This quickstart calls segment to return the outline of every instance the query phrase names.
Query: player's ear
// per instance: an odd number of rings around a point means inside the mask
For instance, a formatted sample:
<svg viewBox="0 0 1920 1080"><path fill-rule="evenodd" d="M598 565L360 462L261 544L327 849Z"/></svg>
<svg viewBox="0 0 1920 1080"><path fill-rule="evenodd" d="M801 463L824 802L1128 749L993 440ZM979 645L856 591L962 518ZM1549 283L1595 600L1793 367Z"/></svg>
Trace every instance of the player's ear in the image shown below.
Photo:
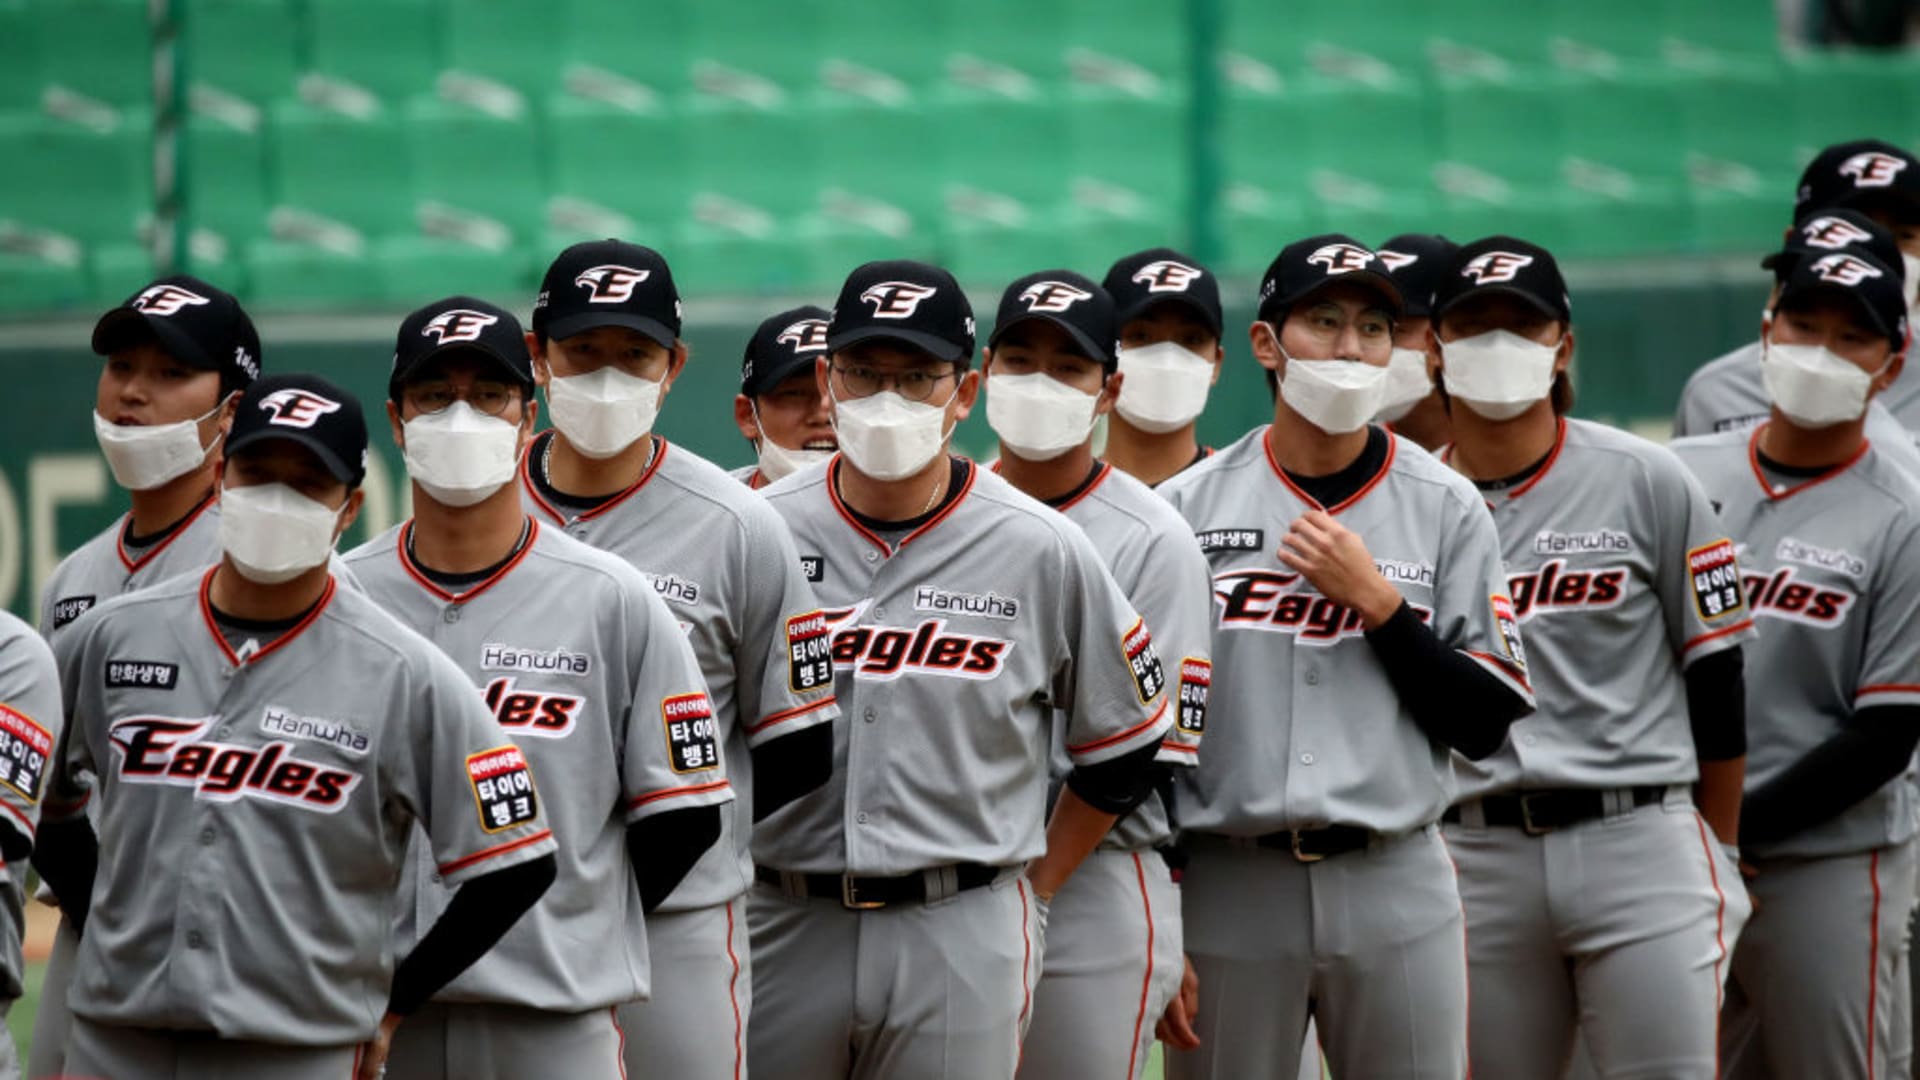
<svg viewBox="0 0 1920 1080"><path fill-rule="evenodd" d="M816 359L815 371L818 393L829 402L833 400L829 384L830 357L823 356Z"/></svg>
<svg viewBox="0 0 1920 1080"><path fill-rule="evenodd" d="M524 391L521 399L522 419L521 425L523 438L522 448L532 439L536 431L539 406L537 395L531 387Z"/></svg>
<svg viewBox="0 0 1920 1080"><path fill-rule="evenodd" d="M762 436L754 412L752 400L744 394L737 394L734 400L734 418L741 435L752 444Z"/></svg>
<svg viewBox="0 0 1920 1080"><path fill-rule="evenodd" d="M340 514L335 534L336 542L356 521L365 499L365 490L361 487L355 487L348 494Z"/></svg>
<svg viewBox="0 0 1920 1080"><path fill-rule="evenodd" d="M982 346L981 351L981 372L985 375L990 375L993 358L993 352L991 348L987 346Z"/></svg>
<svg viewBox="0 0 1920 1080"><path fill-rule="evenodd" d="M391 435L395 445L404 450L404 424L399 409L390 399L385 405L386 411L390 424Z"/></svg>
<svg viewBox="0 0 1920 1080"><path fill-rule="evenodd" d="M1875 377L1871 386L1871 394L1876 396L1885 390L1898 379L1903 368L1907 353L1903 350L1892 355L1885 366Z"/></svg>
<svg viewBox="0 0 1920 1080"><path fill-rule="evenodd" d="M1554 369L1555 374L1562 374L1568 371L1576 346L1575 335L1571 324L1567 324L1562 336L1562 340L1556 357Z"/></svg>
<svg viewBox="0 0 1920 1080"><path fill-rule="evenodd" d="M1121 391L1124 375L1121 371L1116 370L1105 377L1101 393L1097 397L1094 415L1099 416L1110 413Z"/></svg>
<svg viewBox="0 0 1920 1080"><path fill-rule="evenodd" d="M531 362L536 387L546 387L551 376L547 359L536 335L529 331L524 335Z"/></svg>
<svg viewBox="0 0 1920 1080"><path fill-rule="evenodd" d="M1249 326L1249 338L1252 350L1256 360L1262 367L1277 373L1284 364L1277 340L1278 329L1266 322L1257 320Z"/></svg>
<svg viewBox="0 0 1920 1080"><path fill-rule="evenodd" d="M1217 385L1222 371L1226 354L1224 343L1217 339L1212 351L1212 373L1210 377L1209 386Z"/></svg>
<svg viewBox="0 0 1920 1080"><path fill-rule="evenodd" d="M1433 319L1429 323L1426 334L1427 370L1430 379L1437 383L1439 381L1442 367L1440 341L1438 334L1439 322Z"/></svg>
<svg viewBox="0 0 1920 1080"><path fill-rule="evenodd" d="M976 403L981 382L981 374L977 371L968 370L961 375L952 403L953 423L957 424L967 418Z"/></svg>

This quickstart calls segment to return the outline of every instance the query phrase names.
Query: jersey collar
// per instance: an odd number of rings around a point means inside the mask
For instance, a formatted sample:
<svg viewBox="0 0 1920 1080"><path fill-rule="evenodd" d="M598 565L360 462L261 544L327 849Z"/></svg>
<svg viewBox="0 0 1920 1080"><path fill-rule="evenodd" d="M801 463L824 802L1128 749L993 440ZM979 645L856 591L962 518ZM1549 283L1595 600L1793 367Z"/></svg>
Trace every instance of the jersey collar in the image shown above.
<svg viewBox="0 0 1920 1080"><path fill-rule="evenodd" d="M1534 473L1519 484L1503 492L1492 492L1502 496L1507 500L1514 499L1526 493L1538 484L1554 466L1564 447L1568 428L1567 419L1563 416L1557 418L1557 429L1554 443L1546 459ZM1438 450L1438 457L1441 462L1450 466L1456 444L1449 442ZM1483 499L1491 508L1494 504L1492 500L1484 498L1488 493L1482 492Z"/></svg>
<svg viewBox="0 0 1920 1080"><path fill-rule="evenodd" d="M524 560L534 547L540 527L540 522L529 514L525 541L514 555L494 573L459 593L451 593L442 588L430 578L412 557L409 550L415 520L411 519L404 523L396 539L396 553L403 568L414 581L439 600L455 603L464 603L470 601L503 579Z"/></svg>
<svg viewBox="0 0 1920 1080"><path fill-rule="evenodd" d="M540 436L530 442L522 455L519 472L523 488L537 507L557 524L564 525L573 520L587 521L606 513L638 492L655 475L666 458L671 444L664 438L649 433L647 437L655 440L655 448L651 461L635 482L600 505L571 519L542 496L532 477L535 450L541 443ZM548 440L554 436L550 430L542 435Z"/></svg>
<svg viewBox="0 0 1920 1080"><path fill-rule="evenodd" d="M1063 513L1084 499L1105 482L1113 467L1106 462L1095 459L1094 468L1080 486L1071 492L1061 501L1057 503L1040 500L1056 511ZM996 475L1001 475L1001 462L997 459L989 468Z"/></svg>
<svg viewBox="0 0 1920 1080"><path fill-rule="evenodd" d="M1364 499L1390 472L1397 453L1397 437L1388 434L1387 450L1383 460L1376 473L1352 495L1332 506L1324 506L1294 483L1274 456L1270 439L1271 425L1267 425L1261 432L1260 441L1262 450L1276 478L1297 498L1308 505L1336 516Z"/></svg>
<svg viewBox="0 0 1920 1080"><path fill-rule="evenodd" d="M115 530L115 552L129 574L136 572L148 564L190 528L197 519L216 503L217 489L212 491L163 537L151 546L137 559L130 557L124 544L127 528L131 521L131 513L125 515Z"/></svg>
<svg viewBox="0 0 1920 1080"><path fill-rule="evenodd" d="M1758 444L1761 432L1773 421L1769 420L1757 425L1749 436L1748 445L1748 460L1753 476L1768 500L1773 501L1783 500L1819 484L1823 483L1848 470L1865 456L1870 448L1870 441L1863 437L1860 445L1852 455L1824 472L1777 491L1769 481L1759 460Z"/></svg>
<svg viewBox="0 0 1920 1080"><path fill-rule="evenodd" d="M935 516L902 538L897 546L889 545L884 539L861 524L841 500L837 488L837 478L842 456L837 452L828 465L825 487L831 503L849 527L888 557L909 543L933 529L949 517L965 500L970 493L979 470L979 465L969 465L961 488Z"/></svg>
<svg viewBox="0 0 1920 1080"><path fill-rule="evenodd" d="M198 592L198 600L205 627L223 655L235 667L256 664L297 637L316 621L330 603L336 592L336 578L329 572L321 597L302 620L245 659L240 658L233 650L220 630L215 618L210 600L210 589L213 578L219 569L218 564L204 572Z"/></svg>

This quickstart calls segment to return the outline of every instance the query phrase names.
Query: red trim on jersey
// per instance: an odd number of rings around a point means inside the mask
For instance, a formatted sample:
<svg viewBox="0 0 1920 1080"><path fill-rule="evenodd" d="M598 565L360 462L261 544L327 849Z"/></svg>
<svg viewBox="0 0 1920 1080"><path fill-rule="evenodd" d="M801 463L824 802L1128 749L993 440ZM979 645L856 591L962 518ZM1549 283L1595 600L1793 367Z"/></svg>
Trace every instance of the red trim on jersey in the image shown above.
<svg viewBox="0 0 1920 1080"><path fill-rule="evenodd" d="M727 922L726 953L732 969L728 984L729 994L735 1026L735 1050L734 1079L739 1080L744 1066L744 1026L737 989L741 966L733 941L735 930L734 901L728 901L725 906Z"/></svg>
<svg viewBox="0 0 1920 1080"><path fill-rule="evenodd" d="M415 523L412 518L403 524L396 540L396 554L404 570L419 585L440 600L461 603L471 600L503 579L522 562L533 549L540 528L538 520L529 517L526 541L509 561L493 574L458 594L448 592L434 582L411 556L409 549Z"/></svg>
<svg viewBox="0 0 1920 1080"><path fill-rule="evenodd" d="M1496 654L1472 650L1461 650L1468 656L1494 664L1503 672L1516 681L1530 693L1532 692L1530 683L1523 669L1516 666L1510 661Z"/></svg>
<svg viewBox="0 0 1920 1080"><path fill-rule="evenodd" d="M1717 955L1714 963L1715 975L1714 987L1715 999L1714 1013L1716 1066L1713 1075L1720 1076L1719 1053L1719 1017L1721 1013L1723 994L1722 967L1728 956L1725 940L1725 925L1726 897L1719 880L1712 849L1713 840L1708 833L1708 828L1702 816L1696 810L1695 815L1703 850L1707 860L1710 882L1716 897L1716 941Z"/></svg>
<svg viewBox="0 0 1920 1080"><path fill-rule="evenodd" d="M769 482L757 467L748 479L747 484L750 490L758 490L767 486Z"/></svg>
<svg viewBox="0 0 1920 1080"><path fill-rule="evenodd" d="M1103 484L1112 471L1112 467L1104 462L1098 462L1099 470L1096 476L1077 494L1059 505L1052 508L1063 513L1084 499Z"/></svg>
<svg viewBox="0 0 1920 1080"><path fill-rule="evenodd" d="M959 492L949 498L946 505L927 522L901 539L897 547L892 546L861 524L839 496L837 478L842 456L837 453L828 466L826 487L831 503L850 527L859 535L888 556L939 525L959 507L971 490L977 475L978 465L968 464L965 480Z"/></svg>
<svg viewBox="0 0 1920 1080"><path fill-rule="evenodd" d="M645 794L629 800L626 809L634 809L662 799L703 794L714 791L730 788L730 781L723 779L709 783L665 789Z"/></svg>
<svg viewBox="0 0 1920 1080"><path fill-rule="evenodd" d="M1197 755L1198 747L1191 744L1173 742L1169 741L1162 744L1161 750L1180 753Z"/></svg>
<svg viewBox="0 0 1920 1080"><path fill-rule="evenodd" d="M551 829L543 829L537 833L485 849L441 865L437 868L442 875L449 875L482 861L509 853L551 838L552 834Z"/></svg>
<svg viewBox="0 0 1920 1080"><path fill-rule="evenodd" d="M538 508L552 518L556 524L563 525L575 520L582 521L590 520L609 511L639 491L657 472L667 455L671 445L666 439L653 435L648 435L655 442L652 459L632 485L607 499L604 503L571 519L544 499L533 481L531 473L534 447L538 439L530 443L523 453L519 471L523 488ZM559 437L549 428L548 439Z"/></svg>
<svg viewBox="0 0 1920 1080"><path fill-rule="evenodd" d="M1873 898L1870 929L1870 952L1868 969L1869 987L1866 1023L1866 1063L1868 1080L1874 1077L1874 1051L1876 1039L1877 991L1877 969L1879 938L1879 918L1882 895L1878 874L1879 851L1875 850L1870 854L1869 873Z"/></svg>
<svg viewBox="0 0 1920 1080"><path fill-rule="evenodd" d="M1149 719L1124 731L1084 744L1067 746L1069 753L1077 754L1096 750L1132 739L1142 732L1158 724L1166 712L1168 704L1163 695L1160 706Z"/></svg>
<svg viewBox="0 0 1920 1080"><path fill-rule="evenodd" d="M624 1049L626 1041L626 1034L618 1021L618 1006L610 1006L608 1010L617 1038L616 1062L618 1066L620 1080L627 1080L627 1073L624 1060Z"/></svg>
<svg viewBox="0 0 1920 1080"><path fill-rule="evenodd" d="M221 566L217 565L204 572L198 594L199 604L203 620L213 640L227 660L235 666L257 663L301 634L319 617L335 595L337 582L330 572L322 593L318 601L299 622L243 661L234 652L219 629L210 600L210 584Z"/></svg>
<svg viewBox="0 0 1920 1080"><path fill-rule="evenodd" d="M747 728L746 733L751 736L779 723L807 714L836 703L835 696L829 695L814 702L770 714L758 723Z"/></svg>
<svg viewBox="0 0 1920 1080"><path fill-rule="evenodd" d="M1754 621L1750 618L1732 625L1704 633L1693 638L1684 643L1681 651L1683 655L1698 646L1719 638L1744 631L1754 626Z"/></svg>
<svg viewBox="0 0 1920 1080"><path fill-rule="evenodd" d="M1771 421L1766 421L1755 427L1749 439L1748 454L1750 467L1756 480L1768 499L1773 501L1782 500L1826 481L1848 470L1864 456L1870 448L1870 441L1864 438L1859 447L1845 460L1820 474L1776 492L1767 478L1759 461L1758 443L1761 433Z"/></svg>
<svg viewBox="0 0 1920 1080"><path fill-rule="evenodd" d="M1140 855L1136 852L1132 856L1144 911L1147 934L1146 963L1130 1049L1128 1077L1138 1076L1140 1037L1147 1011L1150 988L1153 980L1154 964L1155 931L1152 908Z"/></svg>
<svg viewBox="0 0 1920 1080"><path fill-rule="evenodd" d="M1397 452L1397 439L1388 438L1386 455L1378 471L1352 495L1334 506L1326 507L1297 486L1288 476L1274 455L1271 441L1272 429L1270 424L1260 440L1267 459L1275 475L1285 487L1299 499L1311 506L1323 510L1331 515L1336 515L1359 502L1375 488L1389 473Z"/></svg>
<svg viewBox="0 0 1920 1080"><path fill-rule="evenodd" d="M1029 908L1027 879L1022 873L1016 880L1018 893L1022 902L1021 932L1023 944L1023 960L1021 973L1022 991L1022 1004L1019 1016L1019 1026L1023 1031L1026 1027L1031 1004L1032 982L1030 976L1032 961L1032 945L1029 930ZM1023 1060L1024 1042L1022 1038L1021 1056Z"/></svg>
<svg viewBox="0 0 1920 1080"><path fill-rule="evenodd" d="M129 557L124 545L127 529L131 523L132 513L125 514L115 529L115 552L129 574L136 572L148 564L190 528L193 522L216 502L217 489L210 492L163 538L152 546L137 560Z"/></svg>
<svg viewBox="0 0 1920 1080"><path fill-rule="evenodd" d="M1567 429L1566 417L1558 417L1554 444L1546 460L1533 475L1507 493L1508 498L1516 498L1525 493L1541 481L1553 467L1564 448Z"/></svg>

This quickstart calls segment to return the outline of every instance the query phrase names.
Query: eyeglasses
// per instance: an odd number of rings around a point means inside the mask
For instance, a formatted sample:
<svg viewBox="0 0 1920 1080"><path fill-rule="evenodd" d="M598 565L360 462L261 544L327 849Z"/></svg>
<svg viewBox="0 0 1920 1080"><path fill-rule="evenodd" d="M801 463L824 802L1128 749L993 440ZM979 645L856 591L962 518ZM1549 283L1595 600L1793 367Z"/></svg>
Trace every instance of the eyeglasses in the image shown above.
<svg viewBox="0 0 1920 1080"><path fill-rule="evenodd" d="M950 369L936 373L920 370L910 370L899 372L886 372L869 366L832 364L830 369L839 376L842 385L850 397L863 398L891 388L907 400L917 402L927 401L940 381L957 376L957 371Z"/></svg>
<svg viewBox="0 0 1920 1080"><path fill-rule="evenodd" d="M1331 341L1338 338L1351 327L1361 339L1385 337L1393 334L1392 320L1387 314L1376 309L1364 309L1350 316L1338 305L1327 303L1316 305L1300 312L1294 318L1305 332L1317 340Z"/></svg>
<svg viewBox="0 0 1920 1080"><path fill-rule="evenodd" d="M419 414L436 414L449 408L457 401L464 401L474 410L485 415L499 416L520 396L519 387L512 383L489 379L474 380L462 388L449 380L435 379L406 385L402 389L403 402Z"/></svg>

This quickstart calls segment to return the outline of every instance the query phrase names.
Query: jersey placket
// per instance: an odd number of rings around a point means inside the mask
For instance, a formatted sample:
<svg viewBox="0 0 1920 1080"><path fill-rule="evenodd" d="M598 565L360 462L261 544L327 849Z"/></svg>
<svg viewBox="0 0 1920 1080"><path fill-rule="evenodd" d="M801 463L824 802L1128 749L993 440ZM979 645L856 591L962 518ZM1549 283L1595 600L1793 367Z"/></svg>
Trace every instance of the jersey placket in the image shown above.
<svg viewBox="0 0 1920 1080"><path fill-rule="evenodd" d="M184 791L170 787L167 791L189 800L193 806L192 857L182 858L169 975L176 1010L183 1016L191 1015L207 987L220 984L223 965L218 956L225 945L215 932L205 892L229 880L223 852L228 831L224 805L239 813L247 806L247 799L223 804L199 798L195 788ZM220 743L238 742L256 748L258 739L249 740L238 719L254 710L252 659L236 662L223 654L209 659L219 673L220 684L212 711L219 719L209 736Z"/></svg>
<svg viewBox="0 0 1920 1080"><path fill-rule="evenodd" d="M889 805L886 798L888 748L895 726L918 721L897 717L893 692L900 680L859 680L857 668L848 676L853 691L847 714L852 721L848 725L847 795L842 817L847 869L855 873L859 867L884 865L879 837L885 835ZM860 558L868 573L864 595L869 598L863 618L877 626L887 626L888 604L905 603L905 596L891 596L895 580L912 569L895 571L897 549L868 546ZM912 588L911 581L896 586L901 589ZM875 763L863 768L862 761Z"/></svg>

